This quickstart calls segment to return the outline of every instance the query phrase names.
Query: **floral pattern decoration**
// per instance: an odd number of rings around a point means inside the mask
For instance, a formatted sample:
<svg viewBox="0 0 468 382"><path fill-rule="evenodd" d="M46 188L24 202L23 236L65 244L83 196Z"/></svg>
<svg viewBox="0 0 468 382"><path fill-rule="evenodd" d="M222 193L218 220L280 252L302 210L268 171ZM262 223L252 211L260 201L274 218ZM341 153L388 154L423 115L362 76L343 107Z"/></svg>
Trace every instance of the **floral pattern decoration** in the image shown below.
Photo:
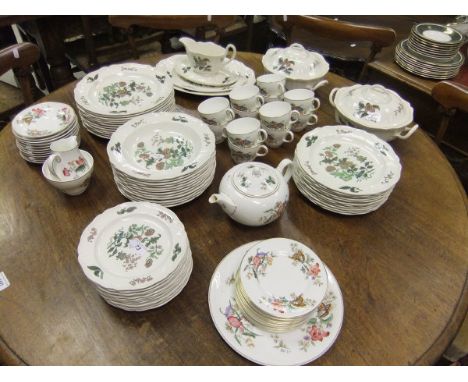
<svg viewBox="0 0 468 382"><path fill-rule="evenodd" d="M325 147L320 154L322 160L318 163L326 165L325 170L333 176L345 181L350 181L354 179L358 182L372 178L375 169L373 163L366 156L362 155L357 147L350 148L345 151L343 156L340 155L339 150L342 145L337 143L330 146ZM353 162L354 158L357 162Z"/></svg>
<svg viewBox="0 0 468 382"><path fill-rule="evenodd" d="M209 62L210 62L208 58L203 58L198 56L194 56L193 58L194 62L194 68L198 70L207 72L211 72L212 68L210 64L209 66Z"/></svg>
<svg viewBox="0 0 468 382"><path fill-rule="evenodd" d="M238 308L234 299L233 302L229 301L229 305L225 308L224 313L220 308L220 313L226 317L226 322L225 326L227 331L233 334L234 338L240 346L245 345L249 347L254 347L255 345L254 340L258 335L248 328L247 325L250 325L244 318Z"/></svg>
<svg viewBox="0 0 468 382"><path fill-rule="evenodd" d="M62 172L65 177L70 177L71 175L75 179L82 175L88 167L87 163L84 158L83 156L79 156L78 159L74 160L68 162L66 167L63 168Z"/></svg>
<svg viewBox="0 0 468 382"><path fill-rule="evenodd" d="M164 170L168 170L173 168L182 166L185 164L185 160L189 157L193 150L193 145L187 140L181 137L177 137L171 136L163 138L158 132L152 139L152 145L157 147L155 151L153 151L146 147L145 142L139 142L134 153L137 163L143 163L147 169Z"/></svg>
<svg viewBox="0 0 468 382"><path fill-rule="evenodd" d="M370 104L372 103L360 101L357 106L356 110L355 111L355 116L372 122L377 122L381 120L380 108L378 105Z"/></svg>
<svg viewBox="0 0 468 382"><path fill-rule="evenodd" d="M292 312L298 309L313 305L317 302L308 298L304 298L302 294L298 295L291 293L290 297L282 296L279 297L271 296L266 297L262 296L260 302L267 305L271 306L273 310L283 314L287 312Z"/></svg>
<svg viewBox="0 0 468 382"><path fill-rule="evenodd" d="M128 271L136 267L142 257L146 258L144 267L149 268L158 257L162 254L163 250L162 246L158 244L161 234L156 234L155 230L144 224L131 224L127 229L121 228L111 238L107 246L107 252L109 257L114 257L119 260L126 271Z"/></svg>
<svg viewBox="0 0 468 382"><path fill-rule="evenodd" d="M260 222L263 224L268 224L279 218L283 213L285 209L287 204L287 200L284 201L280 201L276 202L274 207L263 212L266 214L260 218Z"/></svg>
<svg viewBox="0 0 468 382"><path fill-rule="evenodd" d="M276 65L273 66L273 69L280 71L281 71L287 74L291 74L293 70L295 63L293 60L290 60L287 58L280 57L277 62Z"/></svg>
<svg viewBox="0 0 468 382"><path fill-rule="evenodd" d="M283 129L285 128L285 124L280 122L270 121L262 121L262 122L264 126L265 127L269 129L280 130L278 129Z"/></svg>
<svg viewBox="0 0 468 382"><path fill-rule="evenodd" d="M253 277L258 280L259 276L265 276L268 266L271 266L273 262L273 258L275 257L271 251L267 252L263 252L258 248L255 256L250 256L248 259L243 271L247 271L246 275L249 280Z"/></svg>
<svg viewBox="0 0 468 382"><path fill-rule="evenodd" d="M295 266L299 265L301 272L305 274L306 278L310 279L314 284L319 286L323 284L321 280L322 272L319 263L317 262L314 263L314 259L310 255L303 252L299 247L297 243L291 243L291 249L293 253L290 257L293 261L293 265Z"/></svg>
<svg viewBox="0 0 468 382"><path fill-rule="evenodd" d="M129 82L123 81L115 82L104 87L97 100L106 106L113 108L117 108L129 105L138 105L142 103L141 95L148 97L154 96L150 86L146 85L142 82L138 84L133 80Z"/></svg>

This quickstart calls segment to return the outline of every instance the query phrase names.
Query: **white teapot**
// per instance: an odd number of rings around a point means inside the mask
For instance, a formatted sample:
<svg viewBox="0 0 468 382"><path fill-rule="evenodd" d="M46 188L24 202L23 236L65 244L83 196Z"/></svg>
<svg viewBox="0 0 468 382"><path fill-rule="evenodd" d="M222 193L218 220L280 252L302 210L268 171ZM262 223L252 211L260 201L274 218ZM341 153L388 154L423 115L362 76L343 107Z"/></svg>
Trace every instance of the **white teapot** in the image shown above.
<svg viewBox="0 0 468 382"><path fill-rule="evenodd" d="M283 159L279 164L276 169L266 164L258 162L248 162L237 165L232 168L226 173L221 181L220 186L219 193L211 195L209 199L209 203L218 203L231 218L239 223L251 226L260 226L268 224L279 218L285 210L289 197L289 193L288 182L292 173L292 161L288 159Z"/></svg>

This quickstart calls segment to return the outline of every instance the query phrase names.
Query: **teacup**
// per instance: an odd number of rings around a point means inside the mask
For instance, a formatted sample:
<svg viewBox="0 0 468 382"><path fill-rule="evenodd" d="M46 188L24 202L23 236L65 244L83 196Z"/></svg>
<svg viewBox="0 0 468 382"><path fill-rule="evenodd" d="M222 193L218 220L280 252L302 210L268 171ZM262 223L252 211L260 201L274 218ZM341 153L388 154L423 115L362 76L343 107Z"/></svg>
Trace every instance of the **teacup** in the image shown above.
<svg viewBox="0 0 468 382"><path fill-rule="evenodd" d="M259 120L251 117L237 119L227 124L225 128L225 135L229 140L229 142L237 146L246 148L251 147L264 142L267 138L267 132L263 129L261 129L261 125Z"/></svg>
<svg viewBox="0 0 468 382"><path fill-rule="evenodd" d="M198 107L198 111L201 116L202 120L211 127L215 125L224 125L235 118L235 112L230 108L230 104L228 99L223 97L212 97L200 103Z"/></svg>
<svg viewBox="0 0 468 382"><path fill-rule="evenodd" d="M259 114L262 125L269 133L269 130L282 130L286 131L291 129L291 124L299 120L300 114L298 111L292 109L290 104L286 102L282 101L276 101L265 104L259 110Z"/></svg>
<svg viewBox="0 0 468 382"><path fill-rule="evenodd" d="M247 85L234 88L229 94L231 105L234 110L244 112L256 112L264 102L264 98L260 94L260 90L257 86L253 85Z"/></svg>
<svg viewBox="0 0 468 382"><path fill-rule="evenodd" d="M187 37L183 37L178 40L185 46L188 59L193 68L194 72L210 75L218 72L236 57L236 49L233 44L229 44L224 48L212 42L199 42ZM231 52L231 56L228 59L227 55Z"/></svg>
<svg viewBox="0 0 468 382"><path fill-rule="evenodd" d="M236 164L246 162L253 161L256 157L260 157L264 156L268 154L268 147L262 144L258 144L251 147L241 147L234 144L228 140L228 144L231 152L231 156L233 160Z"/></svg>
<svg viewBox="0 0 468 382"><path fill-rule="evenodd" d="M320 100L315 97L314 91L307 89L293 89L295 90L290 90L284 93L284 101L288 102L292 107L292 109L299 111L303 115L310 114L315 111L320 107Z"/></svg>
<svg viewBox="0 0 468 382"><path fill-rule="evenodd" d="M271 148L276 148L280 147L283 143L289 143L293 141L294 139L294 133L291 131L277 130L273 130L275 131L268 131L268 137L266 141L266 145Z"/></svg>
<svg viewBox="0 0 468 382"><path fill-rule="evenodd" d="M77 179L89 169L89 166L85 158L82 154L78 147L78 143L77 136L72 136L60 139L51 143L50 148L53 154L49 157L48 164L49 172L58 179L65 180Z"/></svg>
<svg viewBox="0 0 468 382"><path fill-rule="evenodd" d="M260 90L260 94L264 97L266 102L277 100L281 100L285 91L285 85L286 81L285 77L279 74L266 74L257 78L256 83Z"/></svg>
<svg viewBox="0 0 468 382"><path fill-rule="evenodd" d="M318 119L317 115L310 113L312 114L309 114L301 115L298 121L297 121L291 125L291 131L296 132L300 132L304 130L306 128L314 126L318 121Z"/></svg>

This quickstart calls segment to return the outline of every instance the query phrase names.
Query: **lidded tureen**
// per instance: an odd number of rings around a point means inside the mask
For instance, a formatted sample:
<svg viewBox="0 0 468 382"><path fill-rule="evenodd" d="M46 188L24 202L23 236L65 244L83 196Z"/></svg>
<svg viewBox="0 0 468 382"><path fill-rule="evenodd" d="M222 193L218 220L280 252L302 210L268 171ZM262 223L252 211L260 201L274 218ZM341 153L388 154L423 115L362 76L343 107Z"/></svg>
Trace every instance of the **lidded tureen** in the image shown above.
<svg viewBox="0 0 468 382"><path fill-rule="evenodd" d="M270 48L263 57L262 62L265 68L270 72L283 75L287 78L286 85L286 89L303 88L307 88L314 90L326 83L322 80L329 70L329 65L322 55L307 50L300 44L295 43L286 48Z"/></svg>
<svg viewBox="0 0 468 382"><path fill-rule="evenodd" d="M288 182L292 173L292 161L288 159L283 159L276 168L260 162L250 162L242 163L230 169L224 176L220 184L219 193L211 195L209 199L209 203L218 203L231 218L240 223L251 226L260 226L268 224L280 217L284 211L289 198L289 193Z"/></svg>
<svg viewBox="0 0 468 382"><path fill-rule="evenodd" d="M335 107L337 120L372 133L387 141L391 140L397 137L403 139L409 138L419 126L408 127L413 121L413 109L409 103L403 99L395 92L386 88L381 85L362 85L358 84L349 87L335 88L331 91L329 99L331 104Z"/></svg>

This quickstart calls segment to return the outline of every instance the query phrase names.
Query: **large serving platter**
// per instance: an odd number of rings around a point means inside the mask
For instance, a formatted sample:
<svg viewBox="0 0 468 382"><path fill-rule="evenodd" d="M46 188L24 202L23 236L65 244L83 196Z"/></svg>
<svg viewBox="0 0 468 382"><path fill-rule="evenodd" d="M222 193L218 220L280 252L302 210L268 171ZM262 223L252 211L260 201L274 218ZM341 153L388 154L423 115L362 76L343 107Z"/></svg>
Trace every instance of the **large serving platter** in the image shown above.
<svg viewBox="0 0 468 382"><path fill-rule="evenodd" d="M208 295L208 300L210 312L214 325L225 342L235 351L245 358L255 363L265 365L302 365L312 362L327 352L333 345L337 339L343 323L344 309L343 299L339 285L332 272L324 265L327 277L327 290L324 298L321 303L311 314L307 322L300 327L287 333L271 333L260 328L249 322L240 312L236 301L234 283L235 275L246 252L259 242L251 242L234 250L224 257L214 272L210 284Z"/></svg>
<svg viewBox="0 0 468 382"><path fill-rule="evenodd" d="M237 86L241 86L255 83L255 74L253 70L249 68L238 60L234 60L230 62L225 66L224 71L231 73L239 79L230 85L222 86L211 86L208 84L203 85L192 82L179 75L177 69L179 67L187 60L187 56L184 54L182 55L174 55L160 61L156 64L156 68L160 71L170 76L172 80L175 89L181 92L198 95L209 96L215 96L228 95L233 88Z"/></svg>

